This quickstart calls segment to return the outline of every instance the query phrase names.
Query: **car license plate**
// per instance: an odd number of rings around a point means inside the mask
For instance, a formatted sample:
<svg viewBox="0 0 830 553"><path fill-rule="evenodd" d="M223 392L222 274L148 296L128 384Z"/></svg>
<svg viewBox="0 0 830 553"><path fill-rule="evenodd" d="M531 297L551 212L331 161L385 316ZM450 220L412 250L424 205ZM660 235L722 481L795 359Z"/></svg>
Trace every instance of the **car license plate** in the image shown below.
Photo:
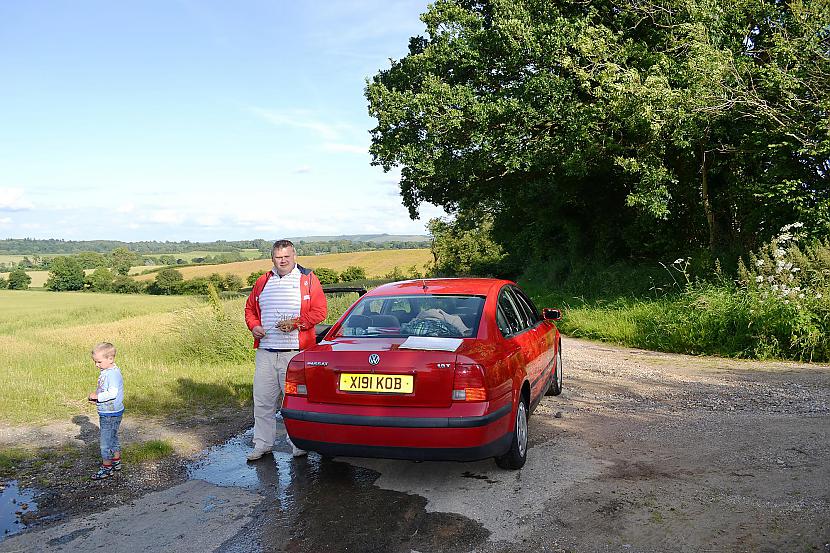
<svg viewBox="0 0 830 553"><path fill-rule="evenodd" d="M413 375L405 375L371 374L362 373L358 374L352 373L340 373L340 390L346 392L390 393L393 394L409 394L413 392Z"/></svg>

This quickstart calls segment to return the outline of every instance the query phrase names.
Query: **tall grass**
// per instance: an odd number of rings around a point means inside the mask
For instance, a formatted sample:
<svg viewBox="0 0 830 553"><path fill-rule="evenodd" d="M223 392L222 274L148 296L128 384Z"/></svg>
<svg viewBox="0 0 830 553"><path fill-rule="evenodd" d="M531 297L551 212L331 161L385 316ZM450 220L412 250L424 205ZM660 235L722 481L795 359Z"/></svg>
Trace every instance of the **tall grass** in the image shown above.
<svg viewBox="0 0 830 553"><path fill-rule="evenodd" d="M0 291L0 390L0 422L15 424L69 420L76 414L94 415L94 409L85 398L94 388L99 373L90 360L90 348L99 341L111 341L118 349L116 360L124 373L127 415L161 416L199 414L222 408L242 408L250 404L253 367L252 338L244 322L244 297L223 301L216 295L208 302L193 297ZM356 298L356 294L329 297L329 321L333 322Z"/></svg>
<svg viewBox="0 0 830 553"><path fill-rule="evenodd" d="M640 270L630 267L606 268L592 276L579 270L577 279L545 284L531 277L525 284L540 306L564 308L564 318L559 327L569 335L608 341L634 347L674 352L746 358L777 358L827 362L830 357L830 244L826 241L800 246L792 229L784 228L781 235L739 264L737 275L726 276L716 267L706 275L691 276L688 259L680 258L674 262ZM587 282L583 290L578 285Z"/></svg>

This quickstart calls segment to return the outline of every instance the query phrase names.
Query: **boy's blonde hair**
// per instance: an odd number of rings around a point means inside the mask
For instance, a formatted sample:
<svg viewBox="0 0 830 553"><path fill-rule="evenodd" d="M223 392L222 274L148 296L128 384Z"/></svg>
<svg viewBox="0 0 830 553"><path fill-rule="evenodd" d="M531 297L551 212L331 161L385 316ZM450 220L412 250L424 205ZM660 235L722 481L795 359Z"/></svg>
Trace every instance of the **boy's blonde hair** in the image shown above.
<svg viewBox="0 0 830 553"><path fill-rule="evenodd" d="M102 342L95 345L92 350L92 354L96 354L100 353L104 354L107 358L114 359L116 354L116 350L115 346L111 343L107 342Z"/></svg>

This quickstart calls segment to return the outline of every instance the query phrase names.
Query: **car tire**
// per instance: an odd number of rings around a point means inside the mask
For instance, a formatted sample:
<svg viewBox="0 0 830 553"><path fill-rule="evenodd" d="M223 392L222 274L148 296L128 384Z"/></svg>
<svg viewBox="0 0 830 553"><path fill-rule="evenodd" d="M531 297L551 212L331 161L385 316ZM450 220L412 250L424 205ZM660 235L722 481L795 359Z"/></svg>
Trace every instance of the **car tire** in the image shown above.
<svg viewBox="0 0 830 553"><path fill-rule="evenodd" d="M516 417L511 445L507 453L495 459L497 465L501 468L511 470L516 470L523 467L527 458L528 434L528 419L527 402L524 397L520 397L520 401L516 411Z"/></svg>
<svg viewBox="0 0 830 553"><path fill-rule="evenodd" d="M557 351L556 362L550 385L546 393L547 396L557 396L561 394L563 382L563 372L561 348L561 343Z"/></svg>

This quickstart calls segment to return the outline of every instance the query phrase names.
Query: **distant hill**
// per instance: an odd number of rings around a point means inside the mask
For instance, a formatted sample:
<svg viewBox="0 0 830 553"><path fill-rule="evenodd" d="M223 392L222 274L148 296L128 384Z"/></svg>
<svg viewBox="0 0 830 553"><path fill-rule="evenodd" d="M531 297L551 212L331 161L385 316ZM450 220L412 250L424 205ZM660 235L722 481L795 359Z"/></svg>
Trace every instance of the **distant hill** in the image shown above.
<svg viewBox="0 0 830 553"><path fill-rule="evenodd" d="M230 252L242 250L257 249L267 252L274 239L261 239L230 241L221 240L212 242L170 241L144 241L130 242L107 240L78 241L57 239L8 238L0 241L0 254L11 255L65 255L86 252L108 253L121 246L140 254L174 254L194 251L217 252ZM362 235L316 236L290 238L296 243L302 242L306 244L329 243L324 245L307 248L311 254L321 250L331 252L370 249L366 247L374 243L384 249L422 248L430 239L427 235L414 235L366 234Z"/></svg>
<svg viewBox="0 0 830 553"><path fill-rule="evenodd" d="M289 238L292 242L318 242L339 241L343 240L347 241L383 243L392 242L428 242L431 237L424 235L393 235L385 234L357 235L321 236L295 237Z"/></svg>

